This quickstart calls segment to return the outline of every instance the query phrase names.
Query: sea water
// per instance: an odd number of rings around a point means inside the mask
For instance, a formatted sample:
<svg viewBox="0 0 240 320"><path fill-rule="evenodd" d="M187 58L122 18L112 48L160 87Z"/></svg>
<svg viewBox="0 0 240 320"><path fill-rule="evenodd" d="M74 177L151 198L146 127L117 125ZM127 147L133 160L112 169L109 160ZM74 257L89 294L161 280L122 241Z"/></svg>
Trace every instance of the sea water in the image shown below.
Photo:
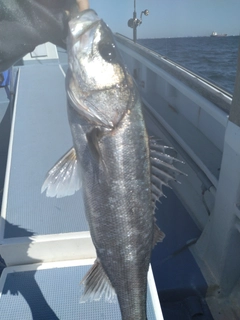
<svg viewBox="0 0 240 320"><path fill-rule="evenodd" d="M139 39L138 43L174 61L213 83L233 95L237 66L237 62L238 50L240 42L240 36L228 36L226 37L197 37L175 38L151 39Z"/></svg>

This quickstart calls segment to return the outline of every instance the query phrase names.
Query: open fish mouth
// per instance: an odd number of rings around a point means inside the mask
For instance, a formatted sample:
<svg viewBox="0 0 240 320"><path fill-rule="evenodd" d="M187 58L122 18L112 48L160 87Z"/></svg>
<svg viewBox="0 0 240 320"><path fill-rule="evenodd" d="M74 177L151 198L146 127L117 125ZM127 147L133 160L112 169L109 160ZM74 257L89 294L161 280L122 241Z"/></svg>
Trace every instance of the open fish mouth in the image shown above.
<svg viewBox="0 0 240 320"><path fill-rule="evenodd" d="M98 16L95 11L91 10L85 10L77 15L75 18L70 20L69 23L69 27L72 37L76 38L76 39L93 27L94 27L94 25L98 24L101 19Z"/></svg>

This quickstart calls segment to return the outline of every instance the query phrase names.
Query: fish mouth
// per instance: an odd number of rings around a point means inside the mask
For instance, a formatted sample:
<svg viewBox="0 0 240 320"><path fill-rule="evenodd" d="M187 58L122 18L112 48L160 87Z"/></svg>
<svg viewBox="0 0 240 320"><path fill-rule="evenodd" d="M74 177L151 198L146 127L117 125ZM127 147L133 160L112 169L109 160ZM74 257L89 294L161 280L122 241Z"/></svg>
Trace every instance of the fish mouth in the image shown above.
<svg viewBox="0 0 240 320"><path fill-rule="evenodd" d="M130 83L127 73L121 63L121 58L116 48L111 30L108 27L97 15L94 10L86 10L71 20L69 22L68 52L69 58L68 72L66 79L66 89L69 103L80 115L89 120L92 124L97 125L109 130L113 129L121 119L126 111L125 103L120 103L121 108L116 101L114 92L117 91L117 100L121 101L120 96L130 89L132 85L128 88ZM99 104L98 97L109 95L111 100L109 110L106 110L105 106ZM102 73L106 71L106 67L108 71L107 76Z"/></svg>
<svg viewBox="0 0 240 320"><path fill-rule="evenodd" d="M70 33L72 38L77 40L85 33L90 29L91 29L101 21L101 19L100 19L95 11L91 9L88 9L81 12L75 17L69 21L69 27Z"/></svg>
<svg viewBox="0 0 240 320"><path fill-rule="evenodd" d="M92 46L93 36L97 27L102 21L94 10L88 9L79 13L69 21L69 30L70 40L68 44L70 51L74 47L76 43L80 42L80 46L81 47L77 46L77 50L81 49L83 53L87 48ZM92 122L101 126L112 128L114 124L106 118L95 107L90 109L85 100L91 93L90 91L86 96L86 92L82 92L82 99L77 99L74 93L71 89L71 85L67 87L67 92L68 100L70 104L78 113ZM73 68L70 64L66 79L66 83L71 83L70 78L74 83L78 82L74 75L75 73ZM77 87L78 85L73 84L73 87ZM81 91L80 86L77 91ZM89 33L93 32L89 37Z"/></svg>

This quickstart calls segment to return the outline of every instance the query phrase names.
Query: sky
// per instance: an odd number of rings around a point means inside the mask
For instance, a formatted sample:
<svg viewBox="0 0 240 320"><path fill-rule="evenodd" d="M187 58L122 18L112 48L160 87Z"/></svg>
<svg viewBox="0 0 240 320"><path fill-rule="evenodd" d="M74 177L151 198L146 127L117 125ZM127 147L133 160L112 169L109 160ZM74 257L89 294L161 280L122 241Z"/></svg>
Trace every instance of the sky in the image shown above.
<svg viewBox="0 0 240 320"><path fill-rule="evenodd" d="M143 15L142 23L137 29L137 38L161 38L174 37L197 36L209 36L214 30L218 33L226 33L229 35L240 35L240 0L136 0L136 6L137 18L140 18L141 11L148 9L150 13L148 17ZM109 26L113 32L118 32L128 37L132 38L133 30L127 26L127 21L133 16L134 0L89 0L90 7L95 10L98 14Z"/></svg>

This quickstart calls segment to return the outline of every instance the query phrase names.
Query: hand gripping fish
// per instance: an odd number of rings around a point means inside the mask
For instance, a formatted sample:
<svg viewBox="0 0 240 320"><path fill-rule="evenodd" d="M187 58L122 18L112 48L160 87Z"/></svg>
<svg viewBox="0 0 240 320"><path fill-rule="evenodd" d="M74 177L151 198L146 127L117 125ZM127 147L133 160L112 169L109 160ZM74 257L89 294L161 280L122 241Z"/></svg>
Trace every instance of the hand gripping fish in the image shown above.
<svg viewBox="0 0 240 320"><path fill-rule="evenodd" d="M170 180L175 180L175 173L179 172L173 165L174 159L167 155L164 147L149 139L142 114L140 98L135 83L123 63L116 46L112 32L93 10L86 10L70 20L67 47L69 59L69 67L66 79L66 86L68 102L68 115L74 146L49 172L41 191L47 190L46 195L60 197L72 194L79 189L81 180L86 215L93 243L96 249L97 258L93 266L83 279L84 289L82 300L98 300L103 296L110 301L117 295L123 320L146 320L146 312L147 274L153 245L164 238L164 234L155 224L154 212L155 202L162 194L162 185L168 185Z"/></svg>

